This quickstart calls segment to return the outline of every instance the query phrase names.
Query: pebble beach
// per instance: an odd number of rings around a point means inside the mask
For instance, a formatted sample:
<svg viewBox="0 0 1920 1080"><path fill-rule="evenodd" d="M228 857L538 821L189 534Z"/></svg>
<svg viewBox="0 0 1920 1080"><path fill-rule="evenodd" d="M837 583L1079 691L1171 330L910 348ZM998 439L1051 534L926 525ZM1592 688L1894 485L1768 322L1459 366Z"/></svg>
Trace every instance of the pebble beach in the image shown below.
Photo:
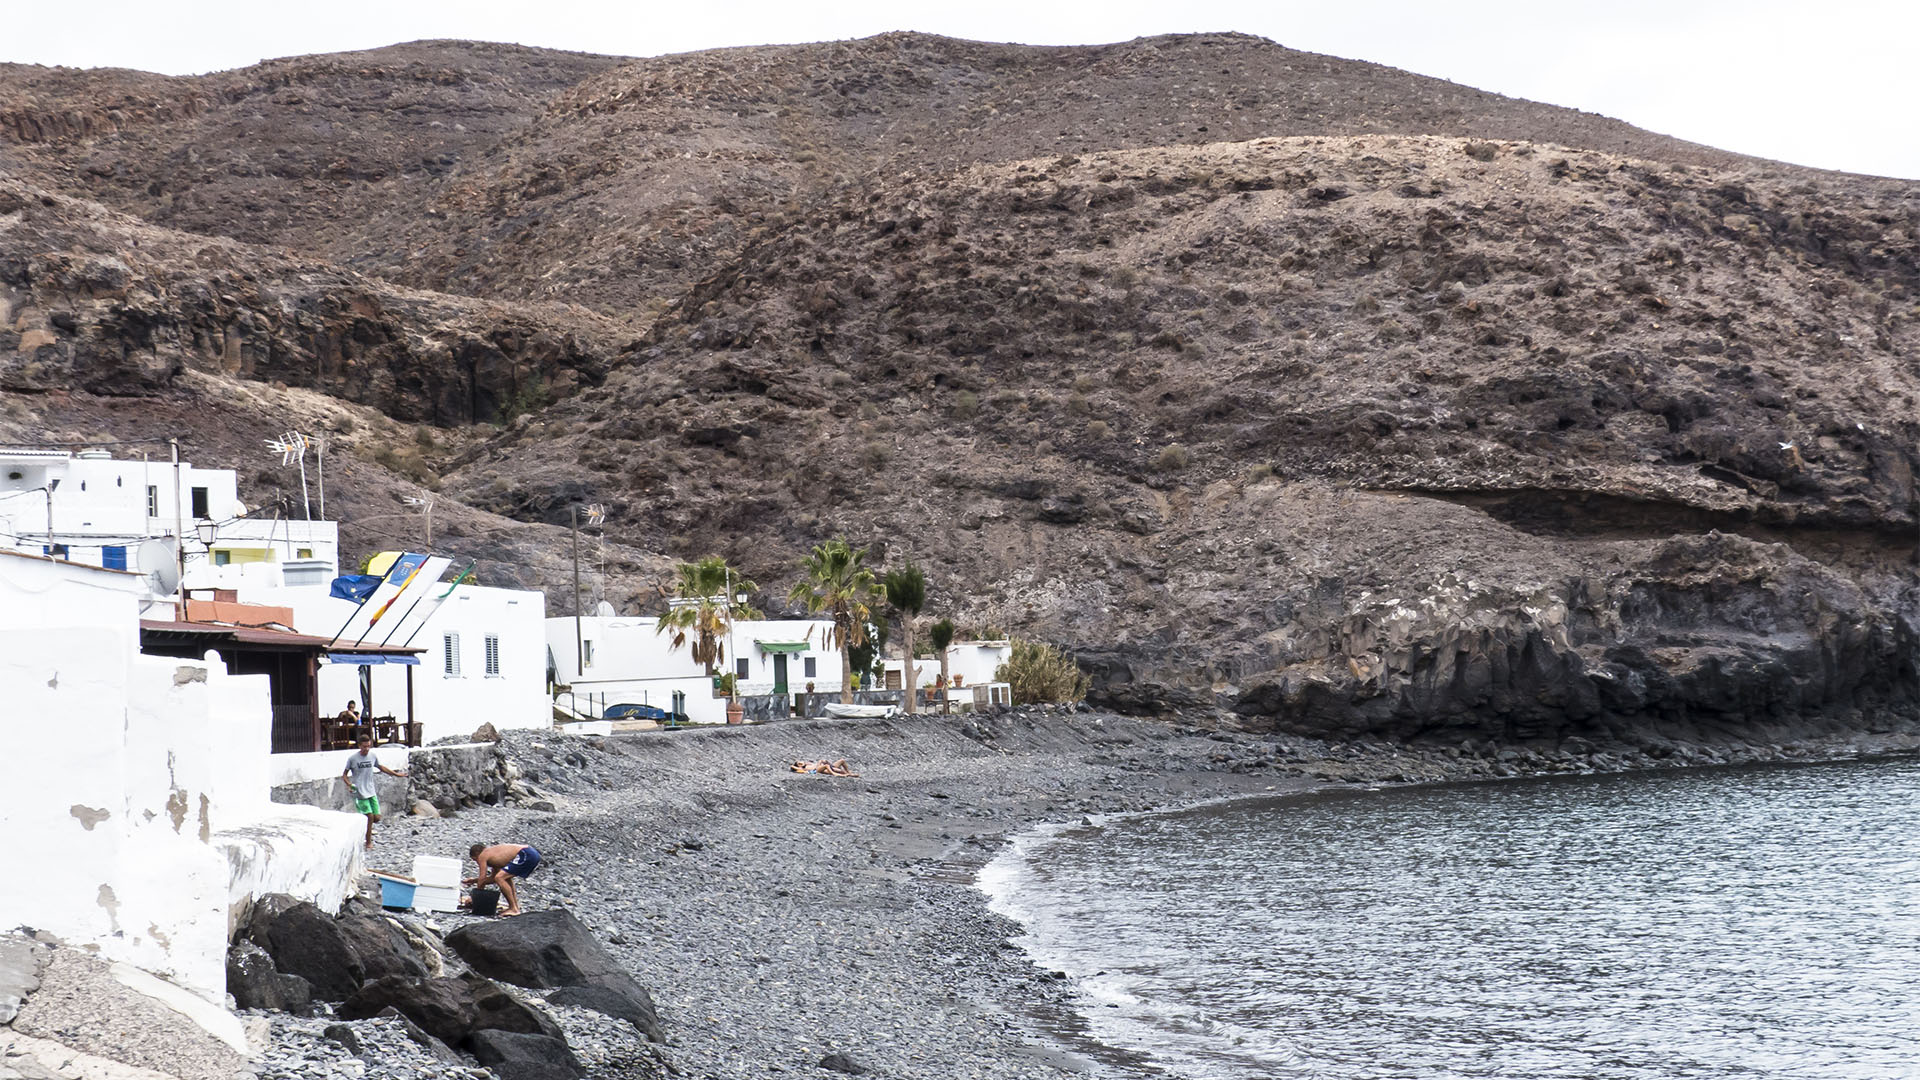
<svg viewBox="0 0 1920 1080"><path fill-rule="evenodd" d="M1145 1066L1077 1037L1071 983L1031 964L1016 942L1021 927L990 911L974 877L1011 835L1035 826L1231 797L1297 793L1324 787L1489 778L1527 773L1844 756L1904 743L1690 748L1673 760L1460 747L1334 746L1294 737L1243 734L1066 708L1030 708L1009 713L813 721L598 737L510 732L506 744L524 801L555 807L481 806L438 817L392 815L378 826L368 868L405 874L414 854L463 855L472 843L530 843L545 861L522 894L527 910L567 907L653 992L668 1039L647 1047L623 1024L579 1010L551 1008L592 1076L826 1077L854 1069L888 1077L989 1079L1144 1075ZM325 1035L330 1019L277 1016L262 1078L460 1077L479 1071L433 1055L374 1020L354 1022L359 1051ZM795 774L793 761L846 758L857 777ZM440 914L432 923L450 931L469 917Z"/></svg>

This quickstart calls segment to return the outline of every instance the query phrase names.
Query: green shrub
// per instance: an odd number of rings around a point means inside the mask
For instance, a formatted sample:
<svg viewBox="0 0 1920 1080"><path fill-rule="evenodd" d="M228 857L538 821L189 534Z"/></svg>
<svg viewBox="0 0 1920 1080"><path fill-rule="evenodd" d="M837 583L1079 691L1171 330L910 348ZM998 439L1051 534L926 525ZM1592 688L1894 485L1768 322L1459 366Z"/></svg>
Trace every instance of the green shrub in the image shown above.
<svg viewBox="0 0 1920 1080"><path fill-rule="evenodd" d="M1190 464L1191 456L1187 448L1180 444L1175 443L1164 447L1156 457L1155 465L1158 470L1168 472L1185 469Z"/></svg>
<svg viewBox="0 0 1920 1080"><path fill-rule="evenodd" d="M1086 426L1085 433L1091 439L1106 439L1111 433L1111 427L1107 422L1100 420L1092 420Z"/></svg>
<svg viewBox="0 0 1920 1080"><path fill-rule="evenodd" d="M1090 681L1070 656L1048 644L1029 641L1015 641L1008 661L996 669L994 680L1009 683L1014 704L1058 702L1077 702L1084 699L1090 687Z"/></svg>
<svg viewBox="0 0 1920 1080"><path fill-rule="evenodd" d="M1259 483L1273 478L1274 470L1271 465L1262 463L1249 470L1247 477L1247 483Z"/></svg>
<svg viewBox="0 0 1920 1080"><path fill-rule="evenodd" d="M960 418L970 418L978 412L979 404L978 396L974 392L962 390L953 398L953 409L956 416Z"/></svg>

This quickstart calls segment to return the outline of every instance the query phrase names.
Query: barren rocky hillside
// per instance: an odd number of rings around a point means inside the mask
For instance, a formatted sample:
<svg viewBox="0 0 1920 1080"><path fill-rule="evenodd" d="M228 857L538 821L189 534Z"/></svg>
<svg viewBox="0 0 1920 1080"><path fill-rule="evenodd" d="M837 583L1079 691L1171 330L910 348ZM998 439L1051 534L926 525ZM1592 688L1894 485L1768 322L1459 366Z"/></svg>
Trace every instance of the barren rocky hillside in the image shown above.
<svg viewBox="0 0 1920 1080"><path fill-rule="evenodd" d="M804 546L841 533L928 566L939 611L1072 644L1110 701L1147 710L1221 700L1258 723L1351 734L1738 724L1757 716L1847 723L1920 694L1912 659L1920 186L1756 162L1576 113L1226 34L1040 50L903 35L631 61L446 42L285 61L198 79L0 68L0 298L1 439L56 428L123 434L158 414L210 448L296 404L321 425L355 424L347 452L369 483L430 486L510 578L559 585L538 552L575 501L610 503L613 556L594 586L628 609L652 602L663 558L725 551L779 597ZM371 503L347 534L369 546L389 541Z"/></svg>

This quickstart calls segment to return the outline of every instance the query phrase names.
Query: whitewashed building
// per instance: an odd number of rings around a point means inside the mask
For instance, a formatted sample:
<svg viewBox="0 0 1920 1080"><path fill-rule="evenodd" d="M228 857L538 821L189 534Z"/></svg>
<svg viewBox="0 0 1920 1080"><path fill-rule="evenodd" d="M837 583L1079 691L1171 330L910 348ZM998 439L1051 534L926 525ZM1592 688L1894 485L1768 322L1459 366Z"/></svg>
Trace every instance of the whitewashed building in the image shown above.
<svg viewBox="0 0 1920 1080"><path fill-rule="evenodd" d="M0 547L30 554L50 554L69 561L148 575L165 573L168 593L183 563L188 588L233 588L243 585L324 584L337 574L339 552L336 522L287 519L253 514L238 498L236 472L229 469L202 469L183 462L116 459L103 450L0 449Z"/></svg>
<svg viewBox="0 0 1920 1080"><path fill-rule="evenodd" d="M326 586L245 589L239 595L246 602L292 608L296 628L300 633L339 638L345 644L404 646L422 650L418 664L378 663L361 667L362 657L345 655L320 667L318 689L321 715L338 714L353 699L370 715L409 715L421 724L422 742L470 734L485 722L498 729L551 727L553 702L548 693L544 593L467 584L450 587L436 580L413 584L378 625L366 632L367 611L354 620L355 603L331 596ZM376 608L382 599L377 595L367 608Z"/></svg>
<svg viewBox="0 0 1920 1080"><path fill-rule="evenodd" d="M674 712L677 692L690 722L724 724L726 701L714 694L713 683L687 647L671 649L672 633L657 633L657 617L589 616L547 618L546 639L558 683L571 686L575 711L598 717L611 705L632 704ZM830 646L833 623L827 620L740 620L733 625L726 650L726 662L718 671L736 674L739 694L748 695L805 693L810 682L820 692L839 690L841 655Z"/></svg>
<svg viewBox="0 0 1920 1080"><path fill-rule="evenodd" d="M1011 643L1005 640L956 642L949 644L947 673L958 684L949 689L945 699L955 708L963 707L1012 704L1009 684L997 680L997 670L1011 657ZM915 660L914 685L924 690L936 682L941 672L939 657L928 657ZM885 689L900 690L906 686L906 664L903 658L891 657L884 660Z"/></svg>
<svg viewBox="0 0 1920 1080"><path fill-rule="evenodd" d="M13 765L0 789L0 815L16 870L11 886L0 889L0 927L35 926L107 958L150 972L216 1006L224 999L226 949L233 922L256 896L284 891L334 911L358 874L363 822L354 815L272 803L269 798L270 680L266 674L233 675L215 653L196 659L144 655L140 611L150 595L142 575L0 550L0 684L8 703L0 713L0 742Z"/></svg>

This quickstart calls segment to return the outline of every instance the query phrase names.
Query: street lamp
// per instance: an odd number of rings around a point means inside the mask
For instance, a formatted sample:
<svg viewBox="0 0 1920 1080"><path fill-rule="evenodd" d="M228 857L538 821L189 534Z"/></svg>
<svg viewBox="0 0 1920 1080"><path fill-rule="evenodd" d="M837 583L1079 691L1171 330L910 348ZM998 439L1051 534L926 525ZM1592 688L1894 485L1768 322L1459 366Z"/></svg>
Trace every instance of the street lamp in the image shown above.
<svg viewBox="0 0 1920 1080"><path fill-rule="evenodd" d="M195 523L195 532L201 543L210 551L212 545L217 538L218 526L214 521L202 518Z"/></svg>

